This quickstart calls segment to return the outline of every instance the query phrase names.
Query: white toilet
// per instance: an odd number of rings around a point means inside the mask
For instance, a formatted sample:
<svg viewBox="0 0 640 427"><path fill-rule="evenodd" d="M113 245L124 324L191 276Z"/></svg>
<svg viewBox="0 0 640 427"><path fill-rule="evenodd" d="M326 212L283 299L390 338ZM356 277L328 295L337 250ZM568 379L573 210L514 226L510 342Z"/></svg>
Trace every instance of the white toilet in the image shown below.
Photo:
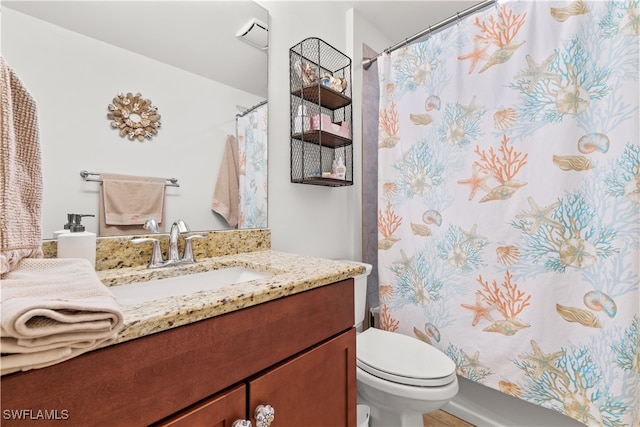
<svg viewBox="0 0 640 427"><path fill-rule="evenodd" d="M373 328L357 334L357 381L358 403L367 405L371 408L370 427L388 427L423 426L423 414L437 410L450 401L458 393L458 382L454 362L438 349L424 342L409 336ZM367 290L367 278L373 266L364 263L366 273L355 277L355 325L360 331L365 315L365 306Z"/></svg>

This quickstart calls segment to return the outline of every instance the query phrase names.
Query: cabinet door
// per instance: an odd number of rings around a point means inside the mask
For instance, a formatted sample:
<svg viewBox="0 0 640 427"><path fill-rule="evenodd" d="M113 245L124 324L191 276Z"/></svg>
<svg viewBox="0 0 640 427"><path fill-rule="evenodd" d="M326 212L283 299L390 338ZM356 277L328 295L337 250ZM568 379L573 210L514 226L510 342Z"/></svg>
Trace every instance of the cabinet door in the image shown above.
<svg viewBox="0 0 640 427"><path fill-rule="evenodd" d="M256 425L253 411L259 405L271 405L275 410L275 418L271 427L303 426L308 427L352 427L356 425L356 413L355 328L287 361L249 382L250 400L250 413L253 424Z"/></svg>
<svg viewBox="0 0 640 427"><path fill-rule="evenodd" d="M234 421L241 419L245 419L246 403L246 386L242 384L193 406L182 412L154 425L158 427L231 427Z"/></svg>

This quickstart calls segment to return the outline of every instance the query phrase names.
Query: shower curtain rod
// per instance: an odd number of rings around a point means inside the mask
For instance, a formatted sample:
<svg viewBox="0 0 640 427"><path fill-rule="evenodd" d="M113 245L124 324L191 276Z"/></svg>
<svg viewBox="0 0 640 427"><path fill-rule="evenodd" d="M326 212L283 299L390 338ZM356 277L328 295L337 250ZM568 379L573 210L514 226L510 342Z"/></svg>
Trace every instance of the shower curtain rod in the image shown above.
<svg viewBox="0 0 640 427"><path fill-rule="evenodd" d="M438 30L471 14L495 3L498 0L484 0L484 1L466 9L432 26L430 26L426 29L384 50L383 53L388 54L415 41L428 34L431 35L434 31ZM371 58L365 58L362 63L364 69L368 70L373 63L383 54L380 53Z"/></svg>
<svg viewBox="0 0 640 427"><path fill-rule="evenodd" d="M249 108L243 112L241 113L237 113L236 116L237 118L245 116L245 115L259 107L267 103L268 100L265 100Z"/></svg>

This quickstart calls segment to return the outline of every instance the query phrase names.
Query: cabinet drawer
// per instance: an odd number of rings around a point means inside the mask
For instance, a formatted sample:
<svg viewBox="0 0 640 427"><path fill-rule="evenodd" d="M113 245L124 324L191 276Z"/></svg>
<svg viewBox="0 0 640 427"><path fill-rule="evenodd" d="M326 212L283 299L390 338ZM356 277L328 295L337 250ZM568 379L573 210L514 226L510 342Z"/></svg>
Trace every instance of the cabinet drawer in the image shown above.
<svg viewBox="0 0 640 427"><path fill-rule="evenodd" d="M246 386L242 384L228 391L219 394L182 412L163 421L153 425L153 427L228 427L232 425L234 421L241 419L245 419L246 403Z"/></svg>

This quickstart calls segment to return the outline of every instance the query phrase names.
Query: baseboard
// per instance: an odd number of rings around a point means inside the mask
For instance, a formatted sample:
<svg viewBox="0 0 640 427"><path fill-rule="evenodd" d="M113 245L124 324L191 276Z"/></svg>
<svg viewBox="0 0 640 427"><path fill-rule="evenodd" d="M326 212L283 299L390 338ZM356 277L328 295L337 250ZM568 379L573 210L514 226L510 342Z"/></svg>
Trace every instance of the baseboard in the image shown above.
<svg viewBox="0 0 640 427"><path fill-rule="evenodd" d="M515 426L524 427L584 427L582 424L557 412L532 404L477 383L471 381L464 378L458 377L460 389L457 395L446 405L441 409L461 419L478 427L511 427Z"/></svg>
<svg viewBox="0 0 640 427"><path fill-rule="evenodd" d="M490 427L513 427L503 423L491 416L482 413L475 408L472 408L465 404L455 401L451 401L442 408L442 410L464 421L479 427Z"/></svg>

